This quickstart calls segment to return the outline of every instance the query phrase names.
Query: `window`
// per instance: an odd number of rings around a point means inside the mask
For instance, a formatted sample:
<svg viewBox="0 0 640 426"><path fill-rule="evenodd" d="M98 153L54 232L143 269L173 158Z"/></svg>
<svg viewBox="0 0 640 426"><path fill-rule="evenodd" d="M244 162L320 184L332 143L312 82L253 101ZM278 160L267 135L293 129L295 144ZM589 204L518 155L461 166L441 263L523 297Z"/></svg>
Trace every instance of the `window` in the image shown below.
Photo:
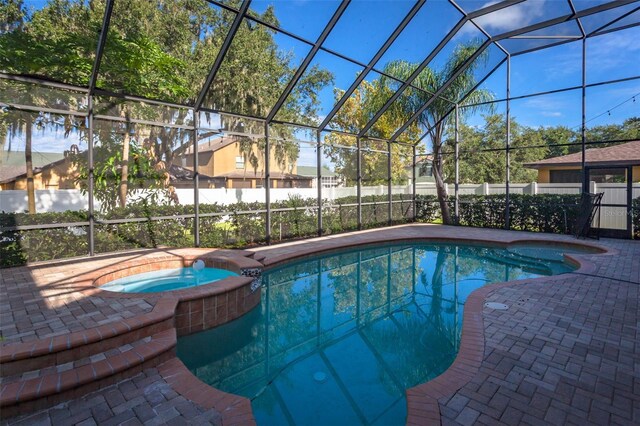
<svg viewBox="0 0 640 426"><path fill-rule="evenodd" d="M589 180L598 183L626 183L626 169L593 169L589 171Z"/></svg>
<svg viewBox="0 0 640 426"><path fill-rule="evenodd" d="M550 183L581 183L581 170L577 169L578 170L550 170Z"/></svg>
<svg viewBox="0 0 640 426"><path fill-rule="evenodd" d="M237 156L235 157L236 169L244 169L244 157L242 156Z"/></svg>
<svg viewBox="0 0 640 426"><path fill-rule="evenodd" d="M419 165L418 173L418 177L431 177L433 176L432 165L428 163L424 162L423 163Z"/></svg>

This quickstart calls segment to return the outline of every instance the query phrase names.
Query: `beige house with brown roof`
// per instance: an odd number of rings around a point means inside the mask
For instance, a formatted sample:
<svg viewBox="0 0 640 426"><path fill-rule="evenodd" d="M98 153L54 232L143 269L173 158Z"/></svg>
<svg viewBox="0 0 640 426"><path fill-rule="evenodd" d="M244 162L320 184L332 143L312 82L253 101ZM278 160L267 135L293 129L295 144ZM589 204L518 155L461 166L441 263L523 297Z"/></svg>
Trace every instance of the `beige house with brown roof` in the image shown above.
<svg viewBox="0 0 640 426"><path fill-rule="evenodd" d="M614 182L622 178L624 182L623 170L614 168L632 166L632 182L640 182L640 140L602 148L590 148L585 151L586 166L598 166L598 169L594 169L590 175L590 179L599 183ZM537 162L524 164L525 167L538 170L538 183L581 183L581 170L582 152L572 154L550 158ZM609 165L612 169L606 169Z"/></svg>
<svg viewBox="0 0 640 426"><path fill-rule="evenodd" d="M200 144L198 152L199 156L199 188L263 188L264 176L264 166L262 161L255 171L242 154L238 138L234 136L223 136ZM63 153L34 153L34 179L35 189L76 189L80 186L76 183L77 168ZM24 160L24 152L12 152L4 151L0 163L0 190L25 190L27 181ZM277 162L272 152L271 158L272 170L270 175L272 188L308 188L312 186L313 177L298 175L296 162L286 162L284 171L278 169ZM171 185L177 188L193 187L193 149L189 148L185 153L175 158L169 170ZM255 152L259 157L263 154Z"/></svg>
<svg viewBox="0 0 640 426"><path fill-rule="evenodd" d="M36 190L47 189L72 189L76 188L75 177L76 177L75 168L63 153L47 152L34 152L32 155L33 160L34 182L34 186ZM0 190L26 190L26 176L25 155L24 151L2 151L0 159Z"/></svg>
<svg viewBox="0 0 640 426"><path fill-rule="evenodd" d="M209 187L240 188L259 188L264 186L264 161L261 161L255 170L241 152L239 137L225 135L198 144L198 172L202 175L212 176ZM283 170L279 167L273 151L270 156L271 171L270 176L272 188L308 188L312 186L313 178L297 174L297 163L286 161ZM174 162L188 169L193 169L194 165L193 148L189 148L181 157L177 158ZM263 154L254 149L254 153L258 158L262 158ZM201 183L200 187L207 187Z"/></svg>

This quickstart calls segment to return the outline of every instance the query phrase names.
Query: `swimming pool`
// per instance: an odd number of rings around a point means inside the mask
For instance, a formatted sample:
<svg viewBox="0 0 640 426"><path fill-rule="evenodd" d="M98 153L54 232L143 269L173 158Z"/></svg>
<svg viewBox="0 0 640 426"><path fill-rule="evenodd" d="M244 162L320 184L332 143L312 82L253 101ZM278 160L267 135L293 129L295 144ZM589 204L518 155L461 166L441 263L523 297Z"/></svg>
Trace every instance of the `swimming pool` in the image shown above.
<svg viewBox="0 0 640 426"><path fill-rule="evenodd" d="M111 281L99 287L104 290L129 293L146 293L178 290L214 282L232 276L237 276L238 274L227 270L215 268L208 268L196 269L190 267L165 269L144 273L132 275Z"/></svg>
<svg viewBox="0 0 640 426"><path fill-rule="evenodd" d="M580 250L558 247L512 246L507 249L458 244L421 244L389 245L343 251L285 265L263 273L262 306L229 324L179 339L177 351L179 357L198 378L218 389L250 398L258 425L303 425L404 424L406 413L405 390L436 377L449 367L458 353L464 304L471 291L488 283L522 279L569 272L573 268L562 261L562 254Z"/></svg>

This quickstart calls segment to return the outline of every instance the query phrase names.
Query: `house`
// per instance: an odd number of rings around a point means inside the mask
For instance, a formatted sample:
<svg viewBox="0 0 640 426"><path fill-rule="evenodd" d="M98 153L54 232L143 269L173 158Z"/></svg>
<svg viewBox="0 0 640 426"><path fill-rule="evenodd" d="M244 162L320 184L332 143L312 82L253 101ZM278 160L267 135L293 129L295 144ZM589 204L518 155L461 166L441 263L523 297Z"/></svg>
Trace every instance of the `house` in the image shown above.
<svg viewBox="0 0 640 426"><path fill-rule="evenodd" d="M431 183L435 182L432 169L433 165L433 155L424 155L422 156L417 156L416 161L413 167L415 168L416 183ZM409 179L413 178L412 177L411 172L411 166L408 167Z"/></svg>
<svg viewBox="0 0 640 426"><path fill-rule="evenodd" d="M334 172L330 170L326 167L321 167L321 183L323 188L331 188L340 186L344 185L342 179ZM311 166L297 166L297 171L298 175L312 179L311 187L317 187L317 167Z"/></svg>
<svg viewBox="0 0 640 426"><path fill-rule="evenodd" d="M241 152L239 136L221 136L199 144L198 154L199 188L263 188L264 176L263 161L255 170ZM76 179L78 174L77 167L68 157L69 152L61 153L48 153L34 152L33 156L35 189L79 189ZM3 151L2 163L0 163L0 190L26 190L26 173L24 152ZM177 188L193 188L193 147L189 147L185 152L175 157L169 168L169 174L171 185ZM296 174L297 167L295 162L286 162L284 171L272 166L271 176L271 188L310 188L315 178ZM272 165L278 164L273 153L270 160Z"/></svg>
<svg viewBox="0 0 640 426"><path fill-rule="evenodd" d="M227 188L260 188L264 186L264 161L261 160L255 170L241 150L241 136L229 135L217 135L207 141L198 143L198 170L200 176L205 175L212 177L210 188L222 187ZM270 176L271 188L310 188L314 178L297 174L297 166L295 162L286 161L283 168L278 167L274 151L270 156L271 171ZM175 159L175 163L192 170L194 165L193 147L189 147L183 154ZM254 147L254 154L262 160L263 154ZM207 187L201 183L200 188Z"/></svg>
<svg viewBox="0 0 640 426"><path fill-rule="evenodd" d="M32 158L34 177L34 185L35 189L72 189L77 188L74 181L75 177L72 165L65 158L64 153L58 152L32 152ZM2 151L0 165L0 190L26 190L27 183L26 176L25 151Z"/></svg>
<svg viewBox="0 0 640 426"><path fill-rule="evenodd" d="M76 180L78 175L77 166L68 158L69 151L62 153L53 153L33 152L33 177L35 190L54 189L79 189L80 187ZM8 152L4 150L0 170L0 190L27 190L27 176L23 151ZM193 188L193 171L173 164L169 168L170 184L176 188ZM199 177L199 183L205 187L215 187L224 181L202 174Z"/></svg>
<svg viewBox="0 0 640 426"><path fill-rule="evenodd" d="M599 166L590 172L590 180L598 183L625 182L625 171L619 167L633 166L633 182L640 182L640 140L601 148L588 148L585 152L586 166ZM582 152L571 154L550 158L536 162L523 164L525 167L538 170L538 183L581 183L581 170Z"/></svg>

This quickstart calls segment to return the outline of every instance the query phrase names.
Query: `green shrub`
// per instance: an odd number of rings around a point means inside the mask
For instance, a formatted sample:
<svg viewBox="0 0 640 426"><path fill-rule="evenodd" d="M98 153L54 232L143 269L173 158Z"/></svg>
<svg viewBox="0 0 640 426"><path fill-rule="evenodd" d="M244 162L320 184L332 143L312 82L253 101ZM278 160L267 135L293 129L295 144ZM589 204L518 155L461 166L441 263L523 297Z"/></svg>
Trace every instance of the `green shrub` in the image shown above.
<svg viewBox="0 0 640 426"><path fill-rule="evenodd" d="M96 252L108 252L137 248L148 248L160 246L181 247L193 247L194 237L193 206L158 206L136 203L123 209L119 208L107 213L97 213L94 237ZM7 230L0 233L0 267L16 266L31 261L38 261L86 255L88 251L88 225L28 230ZM265 242L265 205L261 203L237 203L232 205L200 204L200 244L204 247L240 248ZM509 208L511 229L538 232L571 233L579 211L580 195L563 195L547 194L533 195L511 194ZM272 204L271 233L273 242L317 236L317 198L293 198L289 200ZM460 195L459 225L492 228L504 228L506 195ZM324 201L321 209L324 235L357 230L357 197L351 196L335 200L331 203ZM7 228L23 225L45 225L63 223L88 222L87 211L67 211L59 213L47 213L32 215L24 213L0 213L0 226ZM388 222L388 195L362 197L362 202L371 204L362 206L362 227L385 226ZM430 223L440 219L440 208L436 196L418 195L416 199L416 221ZM392 204L392 223L412 221L412 195L394 194L393 199L402 202ZM634 237L640 238L640 197L633 200ZM135 222L117 223L112 221L132 218L141 219ZM453 201L449 201L453 212Z"/></svg>
<svg viewBox="0 0 640 426"><path fill-rule="evenodd" d="M416 221L429 223L433 222L437 219L441 218L440 207L438 201L437 196L433 195L421 195L417 194L416 197Z"/></svg>
<svg viewBox="0 0 640 426"><path fill-rule="evenodd" d="M541 194L537 195L517 194L510 194L509 211L511 229L537 232L560 233L572 233L579 209L580 195L571 195ZM495 195L460 195L459 200L459 224L463 226L490 228L505 228L506 194ZM440 218L440 208L436 196L428 195L418 195L416 199L417 221L424 222L432 222ZM449 203L452 214L454 210L454 202L450 198Z"/></svg>
<svg viewBox="0 0 640 426"><path fill-rule="evenodd" d="M8 230L0 232L0 267L19 265L32 260L49 260L58 258L82 255L88 253L88 246L87 235L88 227L79 225L71 227L27 230L27 231ZM81 211L66 211L58 213L45 213L34 215L23 213L0 213L0 227L5 228L34 225L64 223L84 222L88 221L88 213Z"/></svg>
<svg viewBox="0 0 640 426"><path fill-rule="evenodd" d="M317 216L317 198L305 198L295 196L286 201L276 202L271 204L271 237L273 241L282 241L312 236L316 236L318 227ZM284 209L284 211L278 211L278 209Z"/></svg>

